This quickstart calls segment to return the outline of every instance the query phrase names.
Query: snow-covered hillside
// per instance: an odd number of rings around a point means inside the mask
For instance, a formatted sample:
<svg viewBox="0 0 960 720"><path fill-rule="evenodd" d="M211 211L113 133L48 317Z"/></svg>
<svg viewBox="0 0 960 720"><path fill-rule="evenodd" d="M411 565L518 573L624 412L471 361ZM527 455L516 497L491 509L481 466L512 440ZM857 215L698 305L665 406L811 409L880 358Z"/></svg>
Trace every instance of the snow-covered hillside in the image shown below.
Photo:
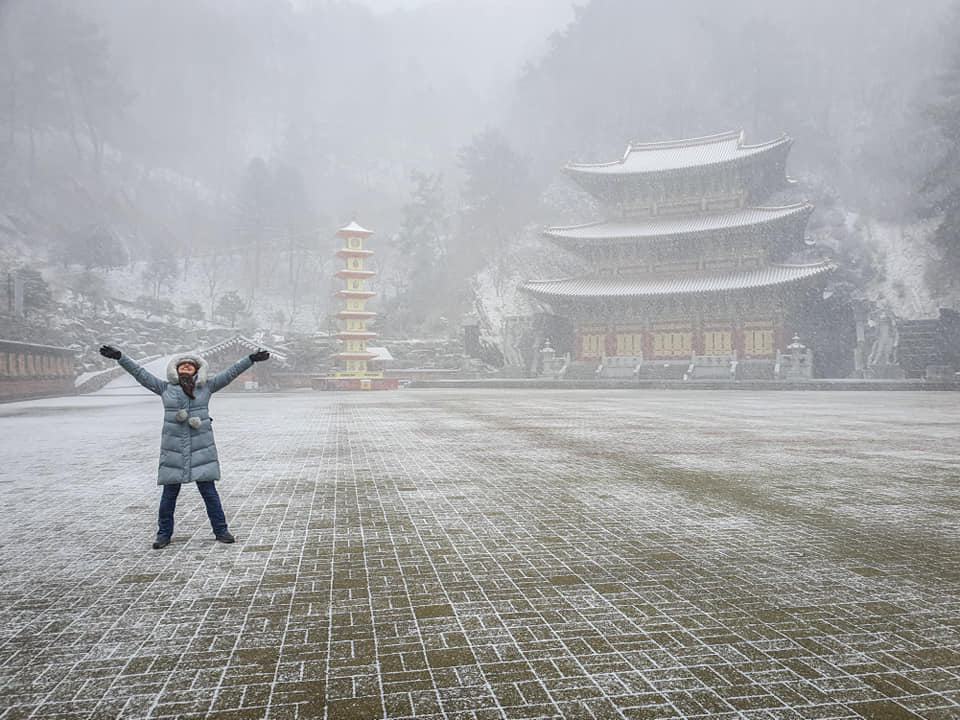
<svg viewBox="0 0 960 720"><path fill-rule="evenodd" d="M940 307L952 307L957 300L934 291L928 284L929 271L941 258L941 252L929 241L936 224L927 222L910 225L893 225L866 218L859 218L858 226L864 244L874 250L878 273L877 279L864 288L864 296L871 301L890 310L898 317L904 319L915 319L936 317Z"/></svg>

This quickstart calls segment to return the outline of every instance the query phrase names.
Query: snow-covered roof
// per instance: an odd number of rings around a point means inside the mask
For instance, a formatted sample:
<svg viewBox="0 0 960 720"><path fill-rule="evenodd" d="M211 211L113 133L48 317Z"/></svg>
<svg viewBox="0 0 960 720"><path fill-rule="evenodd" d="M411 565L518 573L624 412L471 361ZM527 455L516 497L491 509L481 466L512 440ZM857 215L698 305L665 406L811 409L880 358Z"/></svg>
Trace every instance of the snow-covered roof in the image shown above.
<svg viewBox="0 0 960 720"><path fill-rule="evenodd" d="M765 143L754 145L744 145L743 131L733 131L699 138L649 143L631 143L620 160L603 163L569 163L564 167L568 173L594 175L638 175L712 165L740 160L792 144L792 139L786 135Z"/></svg>
<svg viewBox="0 0 960 720"><path fill-rule="evenodd" d="M271 347L242 336L238 335L223 341L200 351L199 353L202 357L206 358L213 355L217 355L224 351L236 349L247 354L254 352L260 349L264 349L269 351L272 358L281 363L286 363L286 355L277 351Z"/></svg>
<svg viewBox="0 0 960 720"><path fill-rule="evenodd" d="M354 221L351 221L348 225L341 227L335 235L343 237L353 235L367 236L373 234L373 231L364 228Z"/></svg>
<svg viewBox="0 0 960 720"><path fill-rule="evenodd" d="M650 238L665 236L689 234L761 226L800 216L809 216L814 207L805 203L792 205L777 207L755 207L736 210L731 212L676 216L663 216L599 222L573 226L547 228L544 233L547 237L558 240L570 239L577 240L605 241Z"/></svg>
<svg viewBox="0 0 960 720"><path fill-rule="evenodd" d="M46 354L76 355L79 351L70 348L31 343L26 343L18 341L0 339L0 348L6 351L11 352Z"/></svg>
<svg viewBox="0 0 960 720"><path fill-rule="evenodd" d="M376 347L367 345L366 349L368 352L374 354L374 360L379 361L393 361L394 359L387 347Z"/></svg>
<svg viewBox="0 0 960 720"><path fill-rule="evenodd" d="M546 298L618 298L700 294L763 288L798 282L835 269L835 265L828 261L807 265L773 265L757 269L718 273L701 273L693 275L666 277L651 275L631 277L621 276L600 277L594 276L546 281L535 281L523 283L520 289L535 296Z"/></svg>

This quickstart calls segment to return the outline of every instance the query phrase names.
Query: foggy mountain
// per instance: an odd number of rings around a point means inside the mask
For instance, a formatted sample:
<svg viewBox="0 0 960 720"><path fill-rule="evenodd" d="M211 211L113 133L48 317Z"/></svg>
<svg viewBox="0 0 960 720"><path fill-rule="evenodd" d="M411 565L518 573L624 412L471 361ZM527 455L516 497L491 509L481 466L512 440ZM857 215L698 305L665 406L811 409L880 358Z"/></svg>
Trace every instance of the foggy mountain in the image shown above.
<svg viewBox="0 0 960 720"><path fill-rule="evenodd" d="M405 11L422 7L431 3L432 0L357 0L362 4L376 13L386 13L400 11ZM293 3L295 7L302 7L309 2L306 0Z"/></svg>
<svg viewBox="0 0 960 720"><path fill-rule="evenodd" d="M282 331L328 329L335 229L354 218L373 230L382 331L398 335L449 332L464 314L479 310L494 327L498 315L522 312L510 290L517 279L569 271L567 259L539 241L540 225L596 219L588 201L560 177L568 160L599 162L620 158L628 142L682 138L742 127L749 142L763 142L786 132L796 139L788 168L804 198L817 205L810 232L836 254L849 284L915 315L954 301L955 238L958 176L955 97L960 64L949 54L960 23L947 0L932 0L918 8L892 2L810 0L801 7L750 0L669 4L647 0L594 0L576 6L552 0L333 1L89 0L80 7L60 0L13 0L0 7L0 197L0 269L38 271L59 298L84 298L92 312L108 300L198 307L209 321L225 295L240 300L246 324ZM898 302L899 286L923 282L920 301Z"/></svg>

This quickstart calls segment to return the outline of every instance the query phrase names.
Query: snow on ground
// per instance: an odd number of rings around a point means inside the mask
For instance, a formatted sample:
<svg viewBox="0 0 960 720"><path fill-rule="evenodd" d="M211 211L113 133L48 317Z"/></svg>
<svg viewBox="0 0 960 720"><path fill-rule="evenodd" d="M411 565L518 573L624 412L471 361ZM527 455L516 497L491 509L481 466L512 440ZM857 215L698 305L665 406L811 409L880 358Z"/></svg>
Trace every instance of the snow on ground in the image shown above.
<svg viewBox="0 0 960 720"><path fill-rule="evenodd" d="M212 403L224 476L218 485L237 545L215 543L197 491L187 486L180 495L173 544L151 551L159 493L155 480L162 411L154 395L141 390L0 404L0 717L185 719L446 718L589 717L718 720L831 717L943 720L960 716L960 663L958 534L960 446L955 392L778 392L511 390L412 390L377 393L218 394Z"/></svg>

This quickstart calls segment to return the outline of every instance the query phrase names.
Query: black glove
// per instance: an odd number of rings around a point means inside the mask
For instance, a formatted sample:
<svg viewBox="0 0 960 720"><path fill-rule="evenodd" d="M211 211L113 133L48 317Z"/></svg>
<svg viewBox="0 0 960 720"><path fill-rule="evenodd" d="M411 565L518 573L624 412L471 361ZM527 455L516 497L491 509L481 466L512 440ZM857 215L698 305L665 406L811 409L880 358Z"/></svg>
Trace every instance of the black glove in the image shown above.
<svg viewBox="0 0 960 720"><path fill-rule="evenodd" d="M115 360L119 360L122 354L121 351L109 345L104 345L100 347L99 351L102 356Z"/></svg>
<svg viewBox="0 0 960 720"><path fill-rule="evenodd" d="M270 356L269 352L260 348L258 351L254 353L249 355L249 359L253 362L258 362L267 360Z"/></svg>

